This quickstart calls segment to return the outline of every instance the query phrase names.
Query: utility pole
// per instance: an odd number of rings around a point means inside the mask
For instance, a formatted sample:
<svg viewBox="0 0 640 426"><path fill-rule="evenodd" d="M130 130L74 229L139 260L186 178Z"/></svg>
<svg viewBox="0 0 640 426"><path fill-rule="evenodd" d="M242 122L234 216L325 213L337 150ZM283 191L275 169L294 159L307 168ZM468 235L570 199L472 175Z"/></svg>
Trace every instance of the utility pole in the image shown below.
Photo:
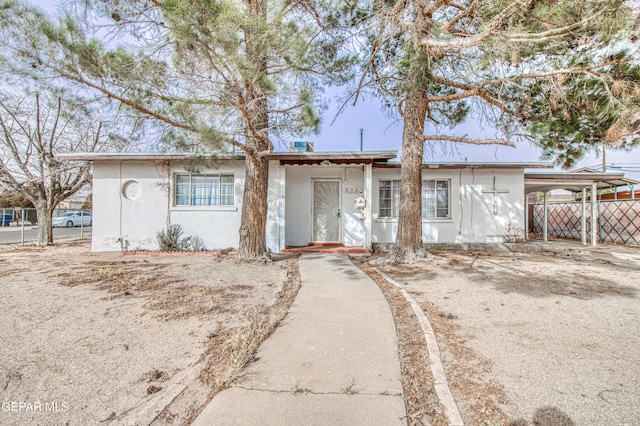
<svg viewBox="0 0 640 426"><path fill-rule="evenodd" d="M606 146L604 141L602 144L602 169L603 173L607 171L606 168Z"/></svg>
<svg viewBox="0 0 640 426"><path fill-rule="evenodd" d="M360 131L360 151L363 151L363 128L361 128Z"/></svg>

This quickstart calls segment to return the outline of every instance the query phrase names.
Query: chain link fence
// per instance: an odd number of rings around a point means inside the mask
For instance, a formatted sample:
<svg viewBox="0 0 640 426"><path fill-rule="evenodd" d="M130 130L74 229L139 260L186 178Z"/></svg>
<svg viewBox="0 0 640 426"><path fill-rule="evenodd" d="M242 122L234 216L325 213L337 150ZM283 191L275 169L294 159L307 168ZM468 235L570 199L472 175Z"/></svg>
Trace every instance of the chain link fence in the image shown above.
<svg viewBox="0 0 640 426"><path fill-rule="evenodd" d="M38 221L36 210L32 208L0 208L0 245L23 245L36 243L38 239ZM54 212L53 229L53 234L54 242L62 240L77 239L85 239L91 237L92 215L88 212L79 210L63 209L58 209Z"/></svg>
<svg viewBox="0 0 640 426"><path fill-rule="evenodd" d="M640 245L640 199L623 200L597 200L597 208L596 235L600 243L608 242L629 245ZM565 202L561 203L548 203L548 235L558 238L574 239L581 240L581 222L582 208L580 202ZM533 204L530 212L530 231L539 234L543 233L544 209L544 204ZM592 223L590 206L588 203L586 211L587 235L590 235Z"/></svg>

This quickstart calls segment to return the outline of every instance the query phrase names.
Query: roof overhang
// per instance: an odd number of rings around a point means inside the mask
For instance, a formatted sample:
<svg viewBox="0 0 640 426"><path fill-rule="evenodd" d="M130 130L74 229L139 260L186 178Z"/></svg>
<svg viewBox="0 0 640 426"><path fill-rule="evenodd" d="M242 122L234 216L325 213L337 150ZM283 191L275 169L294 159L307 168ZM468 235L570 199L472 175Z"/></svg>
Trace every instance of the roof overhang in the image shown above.
<svg viewBox="0 0 640 426"><path fill-rule="evenodd" d="M93 162L98 161L155 161L178 160L192 160L203 159L210 160L214 159L225 160L240 160L244 159L244 153L205 154L185 153L90 153L82 152L84 153L66 153L57 155L59 160L66 161L89 161Z"/></svg>
<svg viewBox="0 0 640 426"><path fill-rule="evenodd" d="M453 169L457 170L464 169L526 169L553 168L553 163L541 162L532 163L500 162L477 163L471 162L459 162L439 163L431 162L429 163L423 163L422 168L425 169ZM374 167L379 168L401 168L401 163L397 162L389 162L385 163L375 164Z"/></svg>
<svg viewBox="0 0 640 426"><path fill-rule="evenodd" d="M525 192L545 192L557 189L564 189L569 191L578 192L595 184L598 189L637 184L637 181L625 178L623 173L545 173L539 172L537 173L525 173Z"/></svg>
<svg viewBox="0 0 640 426"><path fill-rule="evenodd" d="M277 152L272 155L272 159L279 160L280 164L285 165L323 165L327 166L334 165L357 164L385 163L389 160L397 157L397 151L386 150L384 151L352 151L330 152Z"/></svg>
<svg viewBox="0 0 640 426"><path fill-rule="evenodd" d="M376 162L385 162L398 156L396 151L347 151L345 152L275 152L271 154L271 160L279 160L281 164L366 164ZM236 153L207 154L185 153L73 153L59 154L58 158L63 161L165 161L172 160L176 161L203 160L245 160L245 153Z"/></svg>

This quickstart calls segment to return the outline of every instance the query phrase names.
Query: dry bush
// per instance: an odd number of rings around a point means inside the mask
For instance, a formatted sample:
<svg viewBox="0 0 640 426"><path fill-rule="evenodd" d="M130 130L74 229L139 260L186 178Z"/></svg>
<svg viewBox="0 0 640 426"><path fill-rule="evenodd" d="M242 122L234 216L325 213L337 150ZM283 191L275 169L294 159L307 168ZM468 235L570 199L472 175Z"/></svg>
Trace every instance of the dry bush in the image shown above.
<svg viewBox="0 0 640 426"><path fill-rule="evenodd" d="M206 351L207 365L200 378L214 389L210 398L218 392L229 385L236 379L243 368L255 359L255 355L261 343L269 337L275 330L288 311L294 300L300 287L300 275L296 261L287 263L287 278L277 296L274 304L264 310L252 309L248 315L248 325L222 334L211 340Z"/></svg>

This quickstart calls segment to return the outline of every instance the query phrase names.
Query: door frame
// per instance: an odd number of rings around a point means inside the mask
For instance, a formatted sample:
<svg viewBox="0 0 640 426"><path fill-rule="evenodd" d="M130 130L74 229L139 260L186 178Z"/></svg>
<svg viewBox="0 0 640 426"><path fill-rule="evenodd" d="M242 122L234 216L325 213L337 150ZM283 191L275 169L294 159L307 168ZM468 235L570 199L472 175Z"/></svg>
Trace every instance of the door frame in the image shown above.
<svg viewBox="0 0 640 426"><path fill-rule="evenodd" d="M342 243L343 235L343 216L344 214L342 206L343 202L342 195L342 179L340 178L326 177L328 178L320 177L315 178L311 178L311 218L310 223L311 227L310 234L310 243ZM315 218L315 183L318 182L327 182L325 181L338 182L338 195L340 214L338 228L339 239L336 241L318 241L314 240L315 234L314 230Z"/></svg>

